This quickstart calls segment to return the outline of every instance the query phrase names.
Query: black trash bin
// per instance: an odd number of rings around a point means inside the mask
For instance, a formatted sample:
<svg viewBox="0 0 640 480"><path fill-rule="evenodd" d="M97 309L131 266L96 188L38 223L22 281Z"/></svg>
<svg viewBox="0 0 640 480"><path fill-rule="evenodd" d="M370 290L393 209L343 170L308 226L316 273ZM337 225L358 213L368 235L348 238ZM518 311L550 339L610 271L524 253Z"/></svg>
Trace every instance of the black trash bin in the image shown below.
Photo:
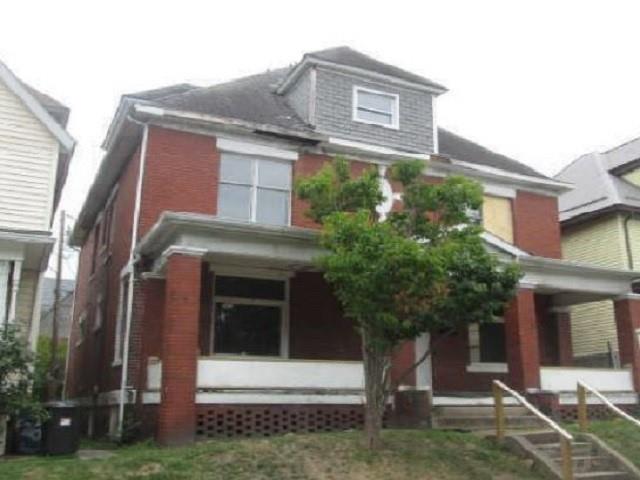
<svg viewBox="0 0 640 480"><path fill-rule="evenodd" d="M49 415L49 419L44 423L43 434L43 453L51 455L66 455L75 453L78 449L79 443L79 430L77 410L76 407L63 402L46 404Z"/></svg>
<svg viewBox="0 0 640 480"><path fill-rule="evenodd" d="M15 425L14 440L14 448L16 453L30 455L40 453L42 449L42 426L41 421L28 416L18 417Z"/></svg>

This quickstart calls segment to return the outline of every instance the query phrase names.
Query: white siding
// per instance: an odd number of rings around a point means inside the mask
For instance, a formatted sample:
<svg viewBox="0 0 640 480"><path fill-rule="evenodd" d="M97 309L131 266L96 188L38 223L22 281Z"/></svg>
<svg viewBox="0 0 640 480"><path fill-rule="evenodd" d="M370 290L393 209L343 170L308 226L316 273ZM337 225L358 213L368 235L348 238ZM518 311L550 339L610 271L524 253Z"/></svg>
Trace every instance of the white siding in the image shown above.
<svg viewBox="0 0 640 480"><path fill-rule="evenodd" d="M46 128L4 84L0 81L0 228L27 230L49 230L54 186L59 148L59 144Z"/></svg>

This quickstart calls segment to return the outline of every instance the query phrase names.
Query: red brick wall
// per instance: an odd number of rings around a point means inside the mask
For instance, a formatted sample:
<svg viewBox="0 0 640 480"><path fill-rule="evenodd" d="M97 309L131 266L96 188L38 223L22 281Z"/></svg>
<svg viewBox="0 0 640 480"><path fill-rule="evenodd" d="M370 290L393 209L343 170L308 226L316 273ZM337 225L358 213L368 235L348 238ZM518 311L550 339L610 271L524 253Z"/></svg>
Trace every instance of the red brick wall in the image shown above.
<svg viewBox="0 0 640 480"><path fill-rule="evenodd" d="M216 148L216 140L212 137L165 129L158 127L151 127L149 133L147 157L146 161L139 234L139 239L150 229L164 211L190 212L215 215L217 206L217 191L219 171L219 154Z"/></svg>
<svg viewBox="0 0 640 480"><path fill-rule="evenodd" d="M433 388L436 393L455 392L490 392L492 379L506 380L506 375L490 373L473 373L467 371L467 366L470 362L469 351L468 332L465 328L445 339L440 342L435 335L432 339L432 347L434 351L432 358L433 380Z"/></svg>
<svg viewBox="0 0 640 480"><path fill-rule="evenodd" d="M561 258L561 245L557 198L523 191L518 191L513 203L514 213L514 243L522 249L535 255L553 258Z"/></svg>
<svg viewBox="0 0 640 480"><path fill-rule="evenodd" d="M161 401L158 414L158 441L165 446L193 441L195 434L196 411L195 402L200 311L200 294L202 262L200 258L174 254L169 258L166 269L165 292L165 313L162 329L162 378Z"/></svg>
<svg viewBox="0 0 640 480"><path fill-rule="evenodd" d="M290 282L290 357L300 359L361 360L361 341L351 320L343 316L338 302L320 273L302 272L292 278Z"/></svg>
<svg viewBox="0 0 640 480"><path fill-rule="evenodd" d="M76 284L76 289L72 330L72 337L69 343L69 365L66 384L68 398L91 395L95 384L101 392L119 389L121 370L119 366L113 366L115 335L121 272L128 260L133 221L132 216L135 200L135 193L139 163L139 152L136 152L124 168L118 182L118 188L113 204L112 232L106 247L96 258L95 273L90 273L94 246L95 227L87 237L81 249ZM103 324L99 330L94 331L95 313L98 295L101 291L105 300ZM87 311L88 326L86 339L81 345L76 346L79 316Z"/></svg>

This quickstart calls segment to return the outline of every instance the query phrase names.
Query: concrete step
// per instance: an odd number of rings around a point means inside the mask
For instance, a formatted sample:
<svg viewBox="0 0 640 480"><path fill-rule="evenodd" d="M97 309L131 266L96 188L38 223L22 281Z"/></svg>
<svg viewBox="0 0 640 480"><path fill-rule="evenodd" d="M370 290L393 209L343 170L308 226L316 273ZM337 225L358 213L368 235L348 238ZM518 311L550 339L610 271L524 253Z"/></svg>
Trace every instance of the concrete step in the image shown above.
<svg viewBox="0 0 640 480"><path fill-rule="evenodd" d="M535 448L541 451L551 458L561 458L561 450L560 443L556 442L552 443L535 444L537 443L533 442ZM591 456L594 452L593 446L587 442L572 442L572 455L575 457L582 457Z"/></svg>
<svg viewBox="0 0 640 480"><path fill-rule="evenodd" d="M635 477L630 476L628 473L620 471L600 471L596 472L577 473L573 475L575 479L582 479L605 480L631 480Z"/></svg>
<svg viewBox="0 0 640 480"><path fill-rule="evenodd" d="M615 461L610 457L602 455L590 455L580 456L573 454L573 461L574 473L582 473L602 471L615 471L616 469ZM557 464L561 465L563 459L560 456L552 458Z"/></svg>
<svg viewBox="0 0 640 480"><path fill-rule="evenodd" d="M490 430L495 428L495 420L491 417L473 415L471 416L440 416L434 417L434 425L436 428L449 429L457 429L474 431L475 430ZM539 419L533 416L508 416L506 422L507 429L540 428L543 424Z"/></svg>
<svg viewBox="0 0 640 480"><path fill-rule="evenodd" d="M482 405L445 405L434 407L433 413L437 416L450 417L460 416L464 417L481 416L494 417L495 415L494 407L491 405L486 406ZM508 416L524 416L528 414L528 411L524 407L517 405L505 405L505 414Z"/></svg>

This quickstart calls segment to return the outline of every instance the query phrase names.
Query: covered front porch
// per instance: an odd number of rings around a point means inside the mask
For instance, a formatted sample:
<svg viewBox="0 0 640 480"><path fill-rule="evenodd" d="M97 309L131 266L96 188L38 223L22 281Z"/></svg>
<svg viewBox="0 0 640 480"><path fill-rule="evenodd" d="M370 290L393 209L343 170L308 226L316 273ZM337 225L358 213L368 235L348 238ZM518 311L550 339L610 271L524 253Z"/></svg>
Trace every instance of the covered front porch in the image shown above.
<svg viewBox="0 0 640 480"><path fill-rule="evenodd" d="M491 404L491 381L498 379L519 390L554 403L556 408L568 410L575 407L577 382L581 381L604 393L617 404L637 404L640 387L640 367L637 337L640 325L640 296L631 292L631 285L637 276L635 272L596 267L565 261L531 256L513 247L490 242L497 254L508 256L520 264L524 274L518 294L502 319L481 326L473 325L466 331L458 332L435 348L432 368L435 405L476 404ZM589 366L574 355L572 336L580 331L581 325L572 325L571 310L577 305L587 304L592 302L610 302L615 313L616 342L612 347L612 361L604 365ZM604 332L608 327L603 323L600 327Z"/></svg>
<svg viewBox="0 0 640 480"><path fill-rule="evenodd" d="M141 242L137 252L147 261L142 290L146 292L145 329L156 329L142 359L146 367L140 387L143 404L157 407L157 437L164 443L175 443L197 435L214 436L260 431L268 434L296 427L312 431L330 426L350 429L362 423L363 382L360 341L351 321L343 316L331 290L313 266L313 258L320 253L315 241L317 232L289 227L271 227L228 222L204 215L167 213ZM552 391L565 394L573 390L579 378L604 391L634 394L639 388L640 356L635 331L640 325L640 300L629 291L636 274L531 256L487 236L487 245L498 255L520 263L525 274L516 297L502 319L455 333L442 342L426 335L400 348L393 369L403 371L431 345L438 343L431 361L421 365L403 387L403 391L434 392L436 405L439 398L477 397L489 392L492 379L501 379L513 388L532 394ZM569 306L605 298L616 302L622 368L605 372L576 368L572 361ZM412 404L422 411L428 408L417 399Z"/></svg>

